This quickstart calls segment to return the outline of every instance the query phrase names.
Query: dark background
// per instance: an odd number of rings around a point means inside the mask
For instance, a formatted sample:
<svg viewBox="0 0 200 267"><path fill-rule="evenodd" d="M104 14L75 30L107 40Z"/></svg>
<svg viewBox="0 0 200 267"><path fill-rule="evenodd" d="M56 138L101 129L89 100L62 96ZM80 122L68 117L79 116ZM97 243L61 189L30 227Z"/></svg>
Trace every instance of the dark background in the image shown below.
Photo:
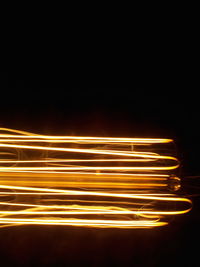
<svg viewBox="0 0 200 267"><path fill-rule="evenodd" d="M77 74L74 78L67 72L58 74L47 72L2 72L0 78L0 127L19 129L44 134L73 135L117 136L132 137L162 137L171 138L175 140L182 165L181 174L183 181L183 191L189 195L193 194L194 207L190 213L176 218L166 227L148 230L111 230L84 229L60 227L22 227L0 228L0 259L4 262L3 266L13 266L17 264L27 266L112 266L166 266L199 265L199 251L198 244L200 236L199 224L200 220L199 212L198 179L190 181L187 177L200 175L199 152L199 118L200 114L199 103L199 82L194 77L192 72L182 69L177 72L175 68L173 72L167 72L163 75L142 75L137 80L130 75L122 77L116 74L106 79L102 76L96 77L89 73L88 79Z"/></svg>

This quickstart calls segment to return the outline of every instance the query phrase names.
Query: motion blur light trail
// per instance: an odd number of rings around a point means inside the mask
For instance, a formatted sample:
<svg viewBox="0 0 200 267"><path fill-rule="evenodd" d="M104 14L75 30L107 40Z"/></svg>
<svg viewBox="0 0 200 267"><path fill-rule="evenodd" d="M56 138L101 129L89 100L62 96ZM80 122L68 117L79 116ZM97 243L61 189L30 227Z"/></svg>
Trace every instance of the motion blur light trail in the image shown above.
<svg viewBox="0 0 200 267"><path fill-rule="evenodd" d="M0 128L0 221L1 227L16 225L32 224L37 225L61 225L94 227L137 228L145 228L166 225L172 216L187 213L191 208L191 200L181 196L177 193L180 186L180 178L176 177L179 164L178 159L174 157L173 140L169 139L92 137L60 136L38 135L27 132L3 128Z"/></svg>

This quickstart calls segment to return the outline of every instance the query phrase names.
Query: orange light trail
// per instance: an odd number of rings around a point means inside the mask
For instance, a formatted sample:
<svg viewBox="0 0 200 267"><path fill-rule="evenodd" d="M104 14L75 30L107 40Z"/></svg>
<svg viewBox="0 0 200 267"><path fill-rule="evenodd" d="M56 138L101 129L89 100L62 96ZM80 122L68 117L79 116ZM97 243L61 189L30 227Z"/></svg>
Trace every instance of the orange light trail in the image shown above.
<svg viewBox="0 0 200 267"><path fill-rule="evenodd" d="M0 128L0 221L1 227L16 225L34 224L39 225L57 225L112 228L146 228L167 225L171 216L184 214L190 211L192 203L189 199L177 195L175 191L180 188L180 179L176 175L176 170L179 166L179 162L169 148L173 145L173 140L169 139L147 138L127 138L93 137L61 136L39 135L26 132L4 128ZM168 192L173 187L174 193Z"/></svg>

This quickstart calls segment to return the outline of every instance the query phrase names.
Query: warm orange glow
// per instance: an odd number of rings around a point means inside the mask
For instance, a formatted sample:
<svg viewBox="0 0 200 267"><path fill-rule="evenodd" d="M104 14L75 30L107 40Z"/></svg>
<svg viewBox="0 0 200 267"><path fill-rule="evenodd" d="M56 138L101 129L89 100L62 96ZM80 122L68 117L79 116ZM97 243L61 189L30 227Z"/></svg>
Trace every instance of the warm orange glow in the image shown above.
<svg viewBox="0 0 200 267"><path fill-rule="evenodd" d="M177 158L172 155L169 148L173 141L169 139L147 138L122 138L100 137L56 136L39 135L10 129L0 128L0 222L2 226L26 224L53 225L63 225L97 227L138 228L152 227L166 225L170 216L184 214L191 209L191 200L169 192L169 188L176 190L180 187L180 179L176 175L176 170L179 165Z"/></svg>

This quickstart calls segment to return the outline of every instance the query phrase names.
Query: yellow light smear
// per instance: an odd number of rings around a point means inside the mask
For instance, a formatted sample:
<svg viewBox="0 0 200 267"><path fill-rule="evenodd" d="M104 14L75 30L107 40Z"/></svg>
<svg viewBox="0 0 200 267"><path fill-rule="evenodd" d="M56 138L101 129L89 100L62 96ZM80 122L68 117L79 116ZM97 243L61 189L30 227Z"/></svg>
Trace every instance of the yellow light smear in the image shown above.
<svg viewBox="0 0 200 267"><path fill-rule="evenodd" d="M179 166L178 159L170 154L161 152L160 147L172 144L172 139L150 138L128 138L64 136L39 135L23 131L0 128L0 223L4 227L11 225L59 225L83 227L118 228L146 228L166 225L169 217L186 213L190 211L192 203L189 199L167 192L171 182L179 182L180 178L176 178L175 171ZM52 201L56 204L49 205ZM58 204L61 200L63 204Z"/></svg>

